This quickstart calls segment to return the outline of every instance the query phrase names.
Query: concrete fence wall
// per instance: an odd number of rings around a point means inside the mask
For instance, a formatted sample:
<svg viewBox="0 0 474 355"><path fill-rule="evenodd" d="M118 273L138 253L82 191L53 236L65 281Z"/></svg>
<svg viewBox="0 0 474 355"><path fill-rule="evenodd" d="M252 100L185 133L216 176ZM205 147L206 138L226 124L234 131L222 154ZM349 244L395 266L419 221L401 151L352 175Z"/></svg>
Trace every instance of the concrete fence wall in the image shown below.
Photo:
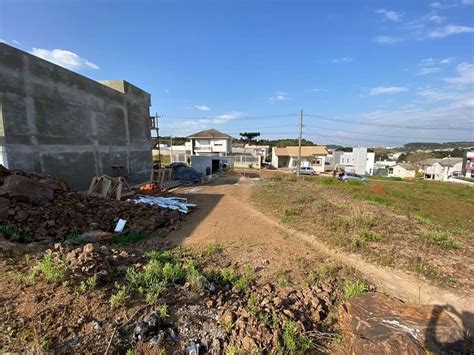
<svg viewBox="0 0 474 355"><path fill-rule="evenodd" d="M7 45L0 43L0 150L2 163L11 169L20 169L46 173L67 179L73 187L84 190L88 187L93 176L111 173L110 165L123 165L129 170L131 182L141 182L149 178L152 165L152 159L149 114L150 94L122 80L99 82L95 81Z"/></svg>

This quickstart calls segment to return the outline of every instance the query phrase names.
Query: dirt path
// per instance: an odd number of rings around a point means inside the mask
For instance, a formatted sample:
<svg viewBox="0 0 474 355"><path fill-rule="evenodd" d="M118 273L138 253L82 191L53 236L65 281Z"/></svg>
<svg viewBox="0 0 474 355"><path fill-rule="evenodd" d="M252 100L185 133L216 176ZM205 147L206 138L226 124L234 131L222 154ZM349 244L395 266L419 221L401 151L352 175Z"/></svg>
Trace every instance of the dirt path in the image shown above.
<svg viewBox="0 0 474 355"><path fill-rule="evenodd" d="M449 304L460 312L465 311L474 311L474 297L462 297L444 289L432 285L425 281L403 271L371 264L354 254L349 254L328 246L311 235L291 229L257 210L251 204L251 185L248 179L241 178L238 184L210 185L191 190L193 193L188 195L189 199L198 203L199 209L189 216L182 229L172 232L169 239L174 245L195 246L204 245L213 242L223 244L241 255L242 262L262 262L263 267L268 269L270 275L277 270L294 266L295 261L309 262L319 257L328 257L352 267L360 272L380 289L389 294L408 302L427 304ZM181 193L186 193L190 189L182 189Z"/></svg>

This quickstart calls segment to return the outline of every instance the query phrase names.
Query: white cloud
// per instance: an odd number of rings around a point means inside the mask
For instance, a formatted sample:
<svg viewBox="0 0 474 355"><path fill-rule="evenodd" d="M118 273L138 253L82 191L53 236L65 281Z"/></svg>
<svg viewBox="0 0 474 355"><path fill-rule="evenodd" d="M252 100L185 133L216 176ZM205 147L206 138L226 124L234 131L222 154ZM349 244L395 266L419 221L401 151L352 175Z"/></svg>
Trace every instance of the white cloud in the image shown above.
<svg viewBox="0 0 474 355"><path fill-rule="evenodd" d="M30 53L36 56L61 66L72 70L85 69L92 69L96 70L100 69L99 66L93 63L73 52L66 50L60 49L46 50L48 49L33 48Z"/></svg>
<svg viewBox="0 0 474 355"><path fill-rule="evenodd" d="M17 45L21 45L21 42L20 42L16 40L12 40L13 43Z"/></svg>
<svg viewBox="0 0 474 355"><path fill-rule="evenodd" d="M375 12L384 16L384 19L396 22L400 20L401 14L395 11L383 9L382 7L382 9L379 9Z"/></svg>
<svg viewBox="0 0 474 355"><path fill-rule="evenodd" d="M374 40L375 40L375 42L382 44L392 44L397 43L403 41L403 38L399 37L389 36L376 36Z"/></svg>
<svg viewBox="0 0 474 355"><path fill-rule="evenodd" d="M169 89L164 89L163 92L167 94L170 92Z"/></svg>
<svg viewBox="0 0 474 355"><path fill-rule="evenodd" d="M314 92L320 92L321 90L322 89L315 88L311 90Z"/></svg>
<svg viewBox="0 0 474 355"><path fill-rule="evenodd" d="M444 78L445 81L452 84L469 85L474 85L474 64L464 62L464 63L459 64L457 67L457 71L459 75L455 77L452 77Z"/></svg>
<svg viewBox="0 0 474 355"><path fill-rule="evenodd" d="M425 58L427 59L423 59L418 63L418 67L426 67L433 66L435 64L435 60L432 58Z"/></svg>
<svg viewBox="0 0 474 355"><path fill-rule="evenodd" d="M441 71L440 70L440 68L436 67L424 67L426 68L422 68L418 71L418 75L424 76L422 75L427 75Z"/></svg>
<svg viewBox="0 0 474 355"><path fill-rule="evenodd" d="M343 57L339 58L336 58L331 61L333 63L349 63L354 61L355 60L351 57Z"/></svg>
<svg viewBox="0 0 474 355"><path fill-rule="evenodd" d="M194 108L200 111L208 111L211 109L208 106L204 105L198 105L194 106Z"/></svg>
<svg viewBox="0 0 474 355"><path fill-rule="evenodd" d="M451 25L447 25L449 26L442 27L428 33L428 37L435 38L444 38L452 35L466 33L470 33L474 32L474 27L463 26Z"/></svg>
<svg viewBox="0 0 474 355"><path fill-rule="evenodd" d="M445 17L435 14L431 14L433 15L428 15L427 19L432 22L439 24L445 21Z"/></svg>
<svg viewBox="0 0 474 355"><path fill-rule="evenodd" d="M272 102L280 101L284 101L288 100L288 93L284 92L276 92L274 96L273 96L268 99Z"/></svg>
<svg viewBox="0 0 474 355"><path fill-rule="evenodd" d="M459 3L455 1L451 1L447 0L448 1L439 1L433 2L429 5L433 8L438 9L442 9L442 10L451 8L459 6Z"/></svg>
<svg viewBox="0 0 474 355"><path fill-rule="evenodd" d="M370 90L369 95L373 96L374 95L387 94L391 94L403 92L408 91L408 88L404 87L375 87Z"/></svg>
<svg viewBox="0 0 474 355"><path fill-rule="evenodd" d="M447 64L451 63L454 58L455 57L447 57L447 58L440 60L440 62L438 63L443 64Z"/></svg>

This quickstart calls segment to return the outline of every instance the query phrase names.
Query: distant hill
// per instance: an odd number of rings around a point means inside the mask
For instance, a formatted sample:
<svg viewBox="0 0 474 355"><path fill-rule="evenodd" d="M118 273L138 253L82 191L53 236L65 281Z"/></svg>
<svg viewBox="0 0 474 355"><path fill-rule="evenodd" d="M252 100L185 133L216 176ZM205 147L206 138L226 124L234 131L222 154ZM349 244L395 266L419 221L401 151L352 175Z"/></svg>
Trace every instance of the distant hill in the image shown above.
<svg viewBox="0 0 474 355"><path fill-rule="evenodd" d="M460 141L456 142L447 142L443 143L427 142L414 142L405 144L404 147L406 150L429 149L437 149L460 148L467 148L474 147L474 141Z"/></svg>

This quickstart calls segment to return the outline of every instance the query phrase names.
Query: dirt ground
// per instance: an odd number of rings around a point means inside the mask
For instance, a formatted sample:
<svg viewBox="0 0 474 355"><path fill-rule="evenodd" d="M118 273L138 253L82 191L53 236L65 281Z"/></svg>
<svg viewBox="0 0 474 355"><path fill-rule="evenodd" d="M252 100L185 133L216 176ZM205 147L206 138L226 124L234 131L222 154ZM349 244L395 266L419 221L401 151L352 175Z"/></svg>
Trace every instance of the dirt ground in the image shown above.
<svg viewBox="0 0 474 355"><path fill-rule="evenodd" d="M285 273L297 279L302 277L301 272L312 270L312 265L317 265L316 260L332 260L343 263L362 273L365 277L389 294L410 302L433 304L449 304L461 311L474 311L474 298L470 289L458 292L438 287L414 274L392 268L371 264L358 255L344 252L317 240L311 235L292 229L259 211L252 200L252 187L259 182L256 174L249 173L247 178L242 178L236 183L213 184L192 189L180 189L180 192L199 205L200 209L191 215L182 229L172 232L168 238L169 242L175 245L192 246L200 246L210 243L218 243L224 245L229 252L239 256L243 262L253 263L266 270L265 277L276 278Z"/></svg>

